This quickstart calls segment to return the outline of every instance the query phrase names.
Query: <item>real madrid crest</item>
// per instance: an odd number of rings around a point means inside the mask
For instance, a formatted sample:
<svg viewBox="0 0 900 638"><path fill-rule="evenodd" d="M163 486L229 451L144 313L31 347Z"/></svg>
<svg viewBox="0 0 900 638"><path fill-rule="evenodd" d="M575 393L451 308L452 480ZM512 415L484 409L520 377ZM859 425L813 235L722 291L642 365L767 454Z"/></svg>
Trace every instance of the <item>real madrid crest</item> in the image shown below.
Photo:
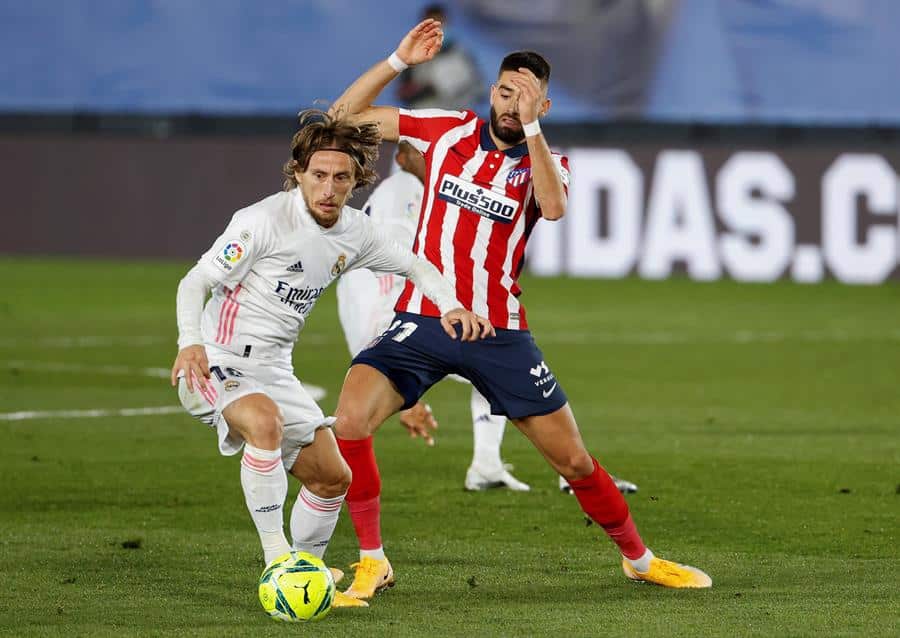
<svg viewBox="0 0 900 638"><path fill-rule="evenodd" d="M346 265L346 255L342 253L338 258L331 270L331 274L336 277L345 269Z"/></svg>

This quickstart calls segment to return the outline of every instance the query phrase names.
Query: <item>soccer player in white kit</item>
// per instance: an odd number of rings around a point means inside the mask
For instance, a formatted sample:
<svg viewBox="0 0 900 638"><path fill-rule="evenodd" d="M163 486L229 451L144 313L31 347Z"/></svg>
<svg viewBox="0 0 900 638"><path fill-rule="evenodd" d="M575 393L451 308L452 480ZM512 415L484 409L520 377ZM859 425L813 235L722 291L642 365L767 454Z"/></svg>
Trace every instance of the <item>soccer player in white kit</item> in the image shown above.
<svg viewBox="0 0 900 638"><path fill-rule="evenodd" d="M375 273L369 270L358 269L341 278L336 288L340 321L352 356L356 356L376 337L388 329L394 317L394 306L405 285L405 278L389 273ZM375 189L362 209L375 224L401 245L412 247L422 201L425 166L423 156L409 142L400 142L395 156L401 170L386 178ZM470 401L474 443L472 460L465 477L464 488L470 491L481 491L495 487L503 487L516 491L528 491L531 487L512 476L499 454L507 418L491 414L489 401L473 387ZM423 436L428 444L434 443L429 430L437 425L427 405L421 403L400 413L400 420L410 431L411 436ZM469 383L461 377L451 375L454 380Z"/></svg>
<svg viewBox="0 0 900 638"><path fill-rule="evenodd" d="M332 534L352 476L338 449L331 424L293 373L291 352L308 315L326 287L348 269L367 268L400 274L416 282L443 311L442 321L449 339L456 339L458 323L463 341L493 334L490 324L461 307L454 290L434 266L389 239L361 212L344 205L355 187L375 181L374 167L380 136L374 124L351 124L315 110L301 113L300 129L292 140L292 159L285 164L285 190L237 212L224 232L180 282L177 296L178 352L170 377L187 412L217 430L220 453L233 456L243 448L240 476L247 506L258 532L266 563L294 548L322 557ZM292 545L285 538L282 510L287 493L287 471L303 483L290 517ZM334 606L366 606L338 591Z"/></svg>

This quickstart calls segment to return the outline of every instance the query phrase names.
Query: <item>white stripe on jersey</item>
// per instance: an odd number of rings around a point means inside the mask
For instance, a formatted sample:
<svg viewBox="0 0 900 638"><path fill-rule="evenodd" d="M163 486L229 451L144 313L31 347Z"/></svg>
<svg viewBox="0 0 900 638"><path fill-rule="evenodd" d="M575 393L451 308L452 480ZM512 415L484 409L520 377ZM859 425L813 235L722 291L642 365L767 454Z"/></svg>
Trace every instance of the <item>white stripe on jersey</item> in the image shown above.
<svg viewBox="0 0 900 638"><path fill-rule="evenodd" d="M443 165L450 148L463 138L472 135L479 121L475 118L465 125L453 129L439 139L435 145L432 155L432 166L439 167ZM443 173L436 169L430 176L427 192L429 196L427 209L422 211L421 227L419 233L417 254L424 258L428 223L436 200L435 189L436 183ZM442 239L448 238L451 243L450 252L443 252L444 248L442 241L442 260L444 264L450 264L443 274L451 281L455 290L455 270L452 266L452 239L455 232L455 223L450 229L450 233L446 233L446 216ZM419 313L422 309L422 294L418 287L414 287L408 306L410 312ZM451 209L455 209L454 220L458 220L459 208L448 204L446 208L446 215L450 217ZM445 118L449 112L431 109L425 112L435 111L441 113ZM448 262L447 255L451 256Z"/></svg>
<svg viewBox="0 0 900 638"><path fill-rule="evenodd" d="M453 264L453 268L448 268L444 274L452 283L455 289L457 276L455 264L455 252L454 241L458 228L460 216L460 206L447 203L441 231L441 255L445 264ZM474 155L463 167L463 173L469 172L474 175L487 157L487 153L479 149ZM487 219L480 218L479 225ZM479 314L487 318L487 312Z"/></svg>
<svg viewBox="0 0 900 638"><path fill-rule="evenodd" d="M506 290L510 291L507 297L507 307L509 314L509 318L508 329L520 329L521 317L514 319L513 318L515 312L517 317L520 311L521 305L516 296L511 293L514 282L511 275L513 266L512 263L514 253L525 231L526 223L525 214L523 213L518 220L516 226L509 239L508 251L504 263L501 278L501 283ZM533 195L533 182L529 181L524 202L524 207L526 208Z"/></svg>
<svg viewBox="0 0 900 638"><path fill-rule="evenodd" d="M476 241L484 237L485 245L485 257L475 262L475 271L472 279L477 282L475 289L476 296L473 300L473 311L484 316L488 316L489 309L488 302L488 272L485 266L487 246L494 225L485 218L486 225L483 235L481 224L479 224L479 236ZM506 252L500 282L507 291L511 290L513 281L508 275L512 267L512 258L516 244L524 232L525 216L524 212L518 216L505 248ZM492 190L505 192L506 182L509 171L519 163L519 159L504 155L501 166L491 183ZM510 312L517 312L519 304L515 297L507 293L507 306ZM519 325L518 321L510 319L506 328L513 329L518 329ZM481 310L474 310L475 305Z"/></svg>
<svg viewBox="0 0 900 638"><path fill-rule="evenodd" d="M429 118L442 118L455 117L462 120L467 116L465 112L433 108L427 109L416 110L414 117ZM430 140L400 135L398 141L407 141L422 153L425 153L430 144ZM413 116L412 112L408 109L399 109L400 115Z"/></svg>

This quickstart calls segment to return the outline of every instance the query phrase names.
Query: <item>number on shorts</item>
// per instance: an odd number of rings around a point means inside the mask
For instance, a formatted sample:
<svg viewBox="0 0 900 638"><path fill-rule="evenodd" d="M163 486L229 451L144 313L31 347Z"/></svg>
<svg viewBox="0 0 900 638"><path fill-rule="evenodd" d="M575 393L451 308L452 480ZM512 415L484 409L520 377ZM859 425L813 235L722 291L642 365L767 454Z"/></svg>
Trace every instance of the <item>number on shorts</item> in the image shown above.
<svg viewBox="0 0 900 638"><path fill-rule="evenodd" d="M412 334L419 326L413 322L409 322L401 323L399 320L394 322L389 331L391 331L399 327L399 331L391 338L397 342L402 342Z"/></svg>

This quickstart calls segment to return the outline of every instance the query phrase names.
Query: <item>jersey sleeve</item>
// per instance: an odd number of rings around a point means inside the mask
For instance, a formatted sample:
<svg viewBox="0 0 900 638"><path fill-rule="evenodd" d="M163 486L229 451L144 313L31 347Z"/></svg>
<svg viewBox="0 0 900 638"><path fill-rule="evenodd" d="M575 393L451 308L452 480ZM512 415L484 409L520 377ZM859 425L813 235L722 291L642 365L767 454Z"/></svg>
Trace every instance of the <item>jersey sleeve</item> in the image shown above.
<svg viewBox="0 0 900 638"><path fill-rule="evenodd" d="M568 157L555 152L551 152L551 158L558 174L560 176L563 186L564 191L568 197L568 194L570 178ZM534 198L534 205L536 209L540 209L540 204L535 196Z"/></svg>
<svg viewBox="0 0 900 638"><path fill-rule="evenodd" d="M258 259L266 253L270 240L271 231L264 210L250 208L239 211L235 214L223 233L218 237L207 252L197 262L204 273L216 281L228 287L233 287L240 283Z"/></svg>
<svg viewBox="0 0 900 638"><path fill-rule="evenodd" d="M363 238L360 252L356 260L350 265L350 269L367 268L374 271L404 275L409 272L415 259L410 247L403 247L383 231L375 226L369 218L363 218Z"/></svg>
<svg viewBox="0 0 900 638"><path fill-rule="evenodd" d="M439 109L421 109L413 110L400 108L399 113L399 140L408 142L424 154L433 142L446 132L467 120L477 116L471 111L454 111Z"/></svg>
<svg viewBox="0 0 900 638"><path fill-rule="evenodd" d="M396 182L388 183L382 181L382 185L373 192L363 209L377 228L382 229L385 234L404 247L412 247L416 229L415 222L418 216L418 204L409 191Z"/></svg>
<svg viewBox="0 0 900 638"><path fill-rule="evenodd" d="M564 187L567 193L570 181L569 164L569 160L567 156L556 153L551 153L551 156L557 171L562 181Z"/></svg>

